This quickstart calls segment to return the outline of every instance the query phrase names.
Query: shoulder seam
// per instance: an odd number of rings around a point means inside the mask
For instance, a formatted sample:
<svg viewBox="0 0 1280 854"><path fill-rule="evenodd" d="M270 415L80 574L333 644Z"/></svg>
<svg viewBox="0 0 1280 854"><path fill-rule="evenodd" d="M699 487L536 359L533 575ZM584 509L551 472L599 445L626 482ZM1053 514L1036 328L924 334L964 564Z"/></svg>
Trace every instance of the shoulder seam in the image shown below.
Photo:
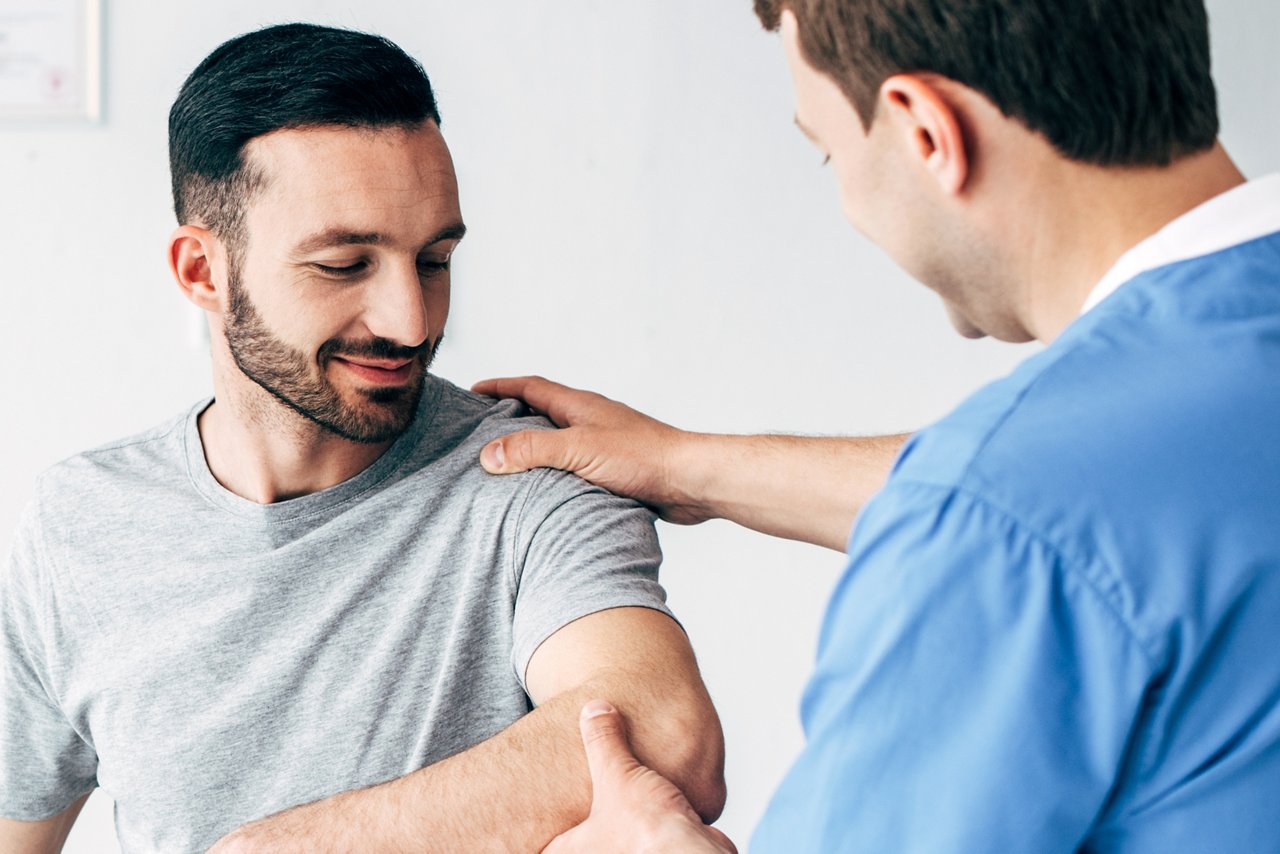
<svg viewBox="0 0 1280 854"><path fill-rule="evenodd" d="M89 607L83 594L72 573L63 571L61 562L50 552L49 545L46 541L49 529L44 520L43 483L37 489L35 509L35 525L41 535L35 538L35 548L42 566L37 567L38 576L36 582L38 586L47 585L51 594L59 579L74 599L76 608L81 612L88 625L90 625L100 641L105 635L97 614ZM72 718L66 714L61 696L54 696L50 698L69 722ZM42 610L36 615L41 624L41 633L46 632ZM53 667L49 667L51 680ZM92 744L91 740L86 738L87 743ZM79 734L84 739L86 734Z"/></svg>
<svg viewBox="0 0 1280 854"><path fill-rule="evenodd" d="M525 522L525 514L536 488L548 475L549 469L537 469L527 482L524 488L524 495L515 516L515 523L512 528L510 578L511 588L513 595L518 591L522 572L522 565L523 561L520 554L521 533Z"/></svg>
<svg viewBox="0 0 1280 854"><path fill-rule="evenodd" d="M127 438L83 451L70 457L65 458L63 462L82 457L88 457L160 441L168 437L185 424L186 415L172 422L162 433L149 432L137 437Z"/></svg>
<svg viewBox="0 0 1280 854"><path fill-rule="evenodd" d="M959 475L958 480L967 479L984 451L1021 405L1029 393L1041 383L1049 372L1055 369L1067 358L1075 353L1080 345L1075 343L1054 356L1052 361L1042 367L1037 374L1022 386L1000 414L990 425L981 439L974 447L968 459Z"/></svg>
<svg viewBox="0 0 1280 854"><path fill-rule="evenodd" d="M1066 571L1079 580L1103 605L1138 649L1153 673L1159 670L1158 657L1149 647L1149 643L1120 611L1112 600L1094 581L1087 572L1081 570L1077 561L1068 557L1058 545L1039 529L1027 523L1011 510L974 491L955 484L941 484L915 479L898 480L898 485L937 492L947 496L959 496L989 509L1020 529L1054 555ZM1110 576L1122 585L1122 579L1107 566L1103 564Z"/></svg>
<svg viewBox="0 0 1280 854"><path fill-rule="evenodd" d="M441 386L453 397L462 401L475 408L478 414L487 417L502 400L485 397L460 387L449 381L437 378Z"/></svg>

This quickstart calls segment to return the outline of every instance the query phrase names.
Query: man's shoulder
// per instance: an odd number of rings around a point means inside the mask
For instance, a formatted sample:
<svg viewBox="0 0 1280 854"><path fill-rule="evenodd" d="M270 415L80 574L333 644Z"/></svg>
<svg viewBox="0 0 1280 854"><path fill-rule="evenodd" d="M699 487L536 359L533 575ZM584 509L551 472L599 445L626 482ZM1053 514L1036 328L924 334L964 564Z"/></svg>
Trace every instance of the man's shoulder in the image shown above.
<svg viewBox="0 0 1280 854"><path fill-rule="evenodd" d="M452 487L468 494L480 489L487 494L522 495L520 502L525 516L540 519L572 499L596 496L585 503L594 512L632 512L640 505L628 498L620 498L570 472L556 469L535 469L511 475L491 475L480 468L480 449L493 440L521 430L554 430L557 426L516 399L499 399L485 397L433 376L430 381L434 386L433 414L411 464L417 476L448 480Z"/></svg>
<svg viewBox="0 0 1280 854"><path fill-rule="evenodd" d="M481 445L512 432L529 429L538 430L554 429L554 425L544 417L535 413L518 399L497 399L480 395L462 388L447 380L432 375L430 382L436 386L436 396L429 431L436 434L452 436L458 440Z"/></svg>
<svg viewBox="0 0 1280 854"><path fill-rule="evenodd" d="M1254 276L1223 274L1208 281L1209 272L1253 258L1255 247L1245 247L1217 258L1202 258L1153 271L1072 324L1053 345L1022 363L1012 374L979 390L948 416L919 434L901 455L895 474L987 495L1005 495L1009 503L1046 503L1061 495L1092 498L1104 492L1131 492L1137 484L1161 484L1179 471L1208 474L1236 463L1239 454L1223 455L1225 449L1257 448L1256 462L1264 466L1280 464L1263 437L1280 412L1280 388L1270 380L1280 362L1280 288L1258 287Z"/></svg>
<svg viewBox="0 0 1280 854"><path fill-rule="evenodd" d="M1008 485L1011 478L1017 481L1035 481L1057 470L1056 460L1075 455L1082 445L1097 451L1099 436L1084 433L1104 433L1101 418L1097 417L1098 388L1088 388L1090 376L1100 379L1103 359L1084 347L1056 352L1051 349L1028 358L1009 375L981 388L945 417L916 434L906 445L895 466L893 478L985 493L992 482Z"/></svg>
<svg viewBox="0 0 1280 854"><path fill-rule="evenodd" d="M541 468L518 474L496 476L485 473L479 463L480 450L490 441L518 431L556 429L555 425L517 399L496 399L465 390L446 380L433 376L434 397L430 419L412 465L421 473L443 474L466 489L479 488L507 493L526 491L532 509L542 503L556 504L580 494L605 492L573 474L557 470Z"/></svg>
<svg viewBox="0 0 1280 854"><path fill-rule="evenodd" d="M1270 379L1280 365L1280 302L1231 278L1183 284L1203 275L1205 260L1132 281L1008 377L982 389L942 421L920 433L903 451L890 482L909 488L924 484L908 496L936 508L958 493L1048 546L1064 561L1110 595L1116 610L1148 625L1166 625L1190 600L1207 566L1213 566L1220 583L1231 577L1247 587L1256 571L1280 552L1280 531L1274 524L1274 508L1280 505L1280 447L1272 440L1280 409L1280 386Z"/></svg>
<svg viewBox="0 0 1280 854"><path fill-rule="evenodd" d="M1142 273L1068 327L1047 349L1023 362L1012 374L979 390L952 413L917 436L900 456L898 472L930 482L984 491L1005 484L1090 486L1096 487L1137 462L1147 472L1159 475L1161 462L1175 454L1183 463L1218 464L1212 453L1231 436L1230 422L1248 426L1238 440L1249 444L1248 432L1261 437L1280 412L1280 387L1272 381L1280 361L1280 236L1277 232L1207 255L1173 263Z"/></svg>
<svg viewBox="0 0 1280 854"><path fill-rule="evenodd" d="M47 509L84 509L100 498L112 502L125 500L131 491L141 484L156 484L181 471L184 457L184 429L193 410L188 410L144 431L105 443L70 456L44 470L36 479L35 502Z"/></svg>

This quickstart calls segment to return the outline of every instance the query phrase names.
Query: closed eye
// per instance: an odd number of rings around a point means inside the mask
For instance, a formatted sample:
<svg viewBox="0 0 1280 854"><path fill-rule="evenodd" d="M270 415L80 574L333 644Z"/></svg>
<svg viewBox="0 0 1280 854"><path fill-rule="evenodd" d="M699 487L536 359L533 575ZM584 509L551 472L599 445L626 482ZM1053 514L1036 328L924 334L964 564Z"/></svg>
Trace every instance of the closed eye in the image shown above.
<svg viewBox="0 0 1280 854"><path fill-rule="evenodd" d="M349 265L328 265L317 263L312 265L315 269L327 275L333 275L337 276L346 275L354 275L364 270L368 265L363 261L359 261Z"/></svg>
<svg viewBox="0 0 1280 854"><path fill-rule="evenodd" d="M418 260L418 268L421 273L428 275L446 271L450 268L451 259L447 258L443 260L421 259Z"/></svg>

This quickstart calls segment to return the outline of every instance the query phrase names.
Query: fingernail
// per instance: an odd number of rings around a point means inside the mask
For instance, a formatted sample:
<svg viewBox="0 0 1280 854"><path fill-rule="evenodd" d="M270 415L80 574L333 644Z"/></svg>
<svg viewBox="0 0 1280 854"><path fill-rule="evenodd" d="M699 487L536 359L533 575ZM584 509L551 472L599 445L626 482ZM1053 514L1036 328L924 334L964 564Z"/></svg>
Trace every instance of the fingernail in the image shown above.
<svg viewBox="0 0 1280 854"><path fill-rule="evenodd" d="M593 700L584 705L581 712L581 716L584 720L603 715L615 713L616 709L612 705L605 701L601 700Z"/></svg>
<svg viewBox="0 0 1280 854"><path fill-rule="evenodd" d="M505 465L505 454L501 442L496 442L486 447L484 452L491 470L502 470Z"/></svg>

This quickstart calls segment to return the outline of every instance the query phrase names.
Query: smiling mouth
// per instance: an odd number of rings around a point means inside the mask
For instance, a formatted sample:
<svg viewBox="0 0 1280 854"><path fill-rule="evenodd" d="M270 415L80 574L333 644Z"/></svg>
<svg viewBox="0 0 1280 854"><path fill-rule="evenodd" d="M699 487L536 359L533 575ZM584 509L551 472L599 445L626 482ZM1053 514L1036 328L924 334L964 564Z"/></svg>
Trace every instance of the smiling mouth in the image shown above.
<svg viewBox="0 0 1280 854"><path fill-rule="evenodd" d="M365 382L370 384L383 386L404 384L413 376L415 360L359 360L335 356L331 360Z"/></svg>

